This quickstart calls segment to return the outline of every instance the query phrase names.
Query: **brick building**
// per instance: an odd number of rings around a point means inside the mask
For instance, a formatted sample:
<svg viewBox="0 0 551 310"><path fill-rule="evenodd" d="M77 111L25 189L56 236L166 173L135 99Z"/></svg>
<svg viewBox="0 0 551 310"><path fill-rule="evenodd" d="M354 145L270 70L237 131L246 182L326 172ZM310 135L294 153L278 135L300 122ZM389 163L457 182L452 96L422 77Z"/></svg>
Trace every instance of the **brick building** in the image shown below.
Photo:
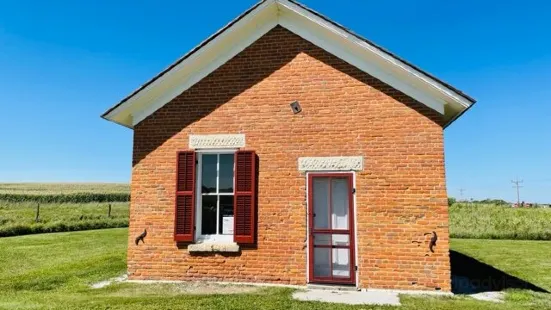
<svg viewBox="0 0 551 310"><path fill-rule="evenodd" d="M451 287L448 240L448 217L444 162L443 130L475 102L472 98L393 54L356 35L309 8L290 0L266 0L258 3L105 113L102 117L134 130L128 260L128 272L131 279L201 280L295 284L320 283L352 285L361 288L387 288L449 291ZM148 233L144 244L135 245L133 239L146 228ZM428 249L433 230L439 239L432 251Z"/></svg>

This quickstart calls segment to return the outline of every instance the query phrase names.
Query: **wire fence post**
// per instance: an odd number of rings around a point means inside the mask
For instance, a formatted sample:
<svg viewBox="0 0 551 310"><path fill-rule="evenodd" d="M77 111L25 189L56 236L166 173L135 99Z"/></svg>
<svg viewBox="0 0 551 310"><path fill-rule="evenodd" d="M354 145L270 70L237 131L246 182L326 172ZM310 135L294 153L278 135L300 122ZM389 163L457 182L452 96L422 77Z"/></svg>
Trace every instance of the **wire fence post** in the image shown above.
<svg viewBox="0 0 551 310"><path fill-rule="evenodd" d="M36 212L35 222L38 223L40 219L39 220L40 212L40 203L37 203Z"/></svg>

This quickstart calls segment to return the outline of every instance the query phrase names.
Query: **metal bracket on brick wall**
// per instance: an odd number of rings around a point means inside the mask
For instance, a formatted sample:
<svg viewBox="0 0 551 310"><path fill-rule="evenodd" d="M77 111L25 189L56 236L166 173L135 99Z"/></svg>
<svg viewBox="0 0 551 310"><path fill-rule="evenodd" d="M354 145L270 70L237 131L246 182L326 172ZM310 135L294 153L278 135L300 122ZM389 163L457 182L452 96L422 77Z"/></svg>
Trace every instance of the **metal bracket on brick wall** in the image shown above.
<svg viewBox="0 0 551 310"><path fill-rule="evenodd" d="M429 245L429 249L433 254L434 252L434 248L438 239L438 237L435 231L432 231L432 237L431 237ZM431 233L426 233L423 235L430 235Z"/></svg>
<svg viewBox="0 0 551 310"><path fill-rule="evenodd" d="M145 244L144 239L147 235L147 231L148 230L144 229L144 232L139 235L135 240L135 244L138 245L140 241Z"/></svg>

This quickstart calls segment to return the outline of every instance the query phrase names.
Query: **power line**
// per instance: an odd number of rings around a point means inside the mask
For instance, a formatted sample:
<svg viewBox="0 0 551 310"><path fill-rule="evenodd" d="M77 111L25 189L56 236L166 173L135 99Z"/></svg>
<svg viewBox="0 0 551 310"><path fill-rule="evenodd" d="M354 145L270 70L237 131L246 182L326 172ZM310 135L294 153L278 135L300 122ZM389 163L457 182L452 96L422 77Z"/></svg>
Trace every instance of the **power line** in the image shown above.
<svg viewBox="0 0 551 310"><path fill-rule="evenodd" d="M517 207L520 207L520 198L519 189L523 187L519 185L523 183L523 180L519 180L517 175L517 177L516 180L514 180L510 181L514 184L513 187L514 188L516 188L517 196Z"/></svg>

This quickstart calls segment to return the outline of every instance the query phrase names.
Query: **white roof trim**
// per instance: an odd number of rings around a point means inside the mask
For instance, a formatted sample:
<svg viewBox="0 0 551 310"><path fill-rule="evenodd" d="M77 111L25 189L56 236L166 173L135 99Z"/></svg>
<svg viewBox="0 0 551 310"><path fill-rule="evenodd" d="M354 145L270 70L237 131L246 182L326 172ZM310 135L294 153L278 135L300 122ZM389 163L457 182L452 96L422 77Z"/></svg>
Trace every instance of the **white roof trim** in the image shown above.
<svg viewBox="0 0 551 310"><path fill-rule="evenodd" d="M188 89L238 54L276 26L280 25L325 50L408 95L443 115L447 119L452 119L470 106L473 102L455 92L438 81L398 59L319 16L288 0L265 0L213 38L209 38L200 48L152 82L106 113L103 117L119 124L132 128L183 92Z"/></svg>

